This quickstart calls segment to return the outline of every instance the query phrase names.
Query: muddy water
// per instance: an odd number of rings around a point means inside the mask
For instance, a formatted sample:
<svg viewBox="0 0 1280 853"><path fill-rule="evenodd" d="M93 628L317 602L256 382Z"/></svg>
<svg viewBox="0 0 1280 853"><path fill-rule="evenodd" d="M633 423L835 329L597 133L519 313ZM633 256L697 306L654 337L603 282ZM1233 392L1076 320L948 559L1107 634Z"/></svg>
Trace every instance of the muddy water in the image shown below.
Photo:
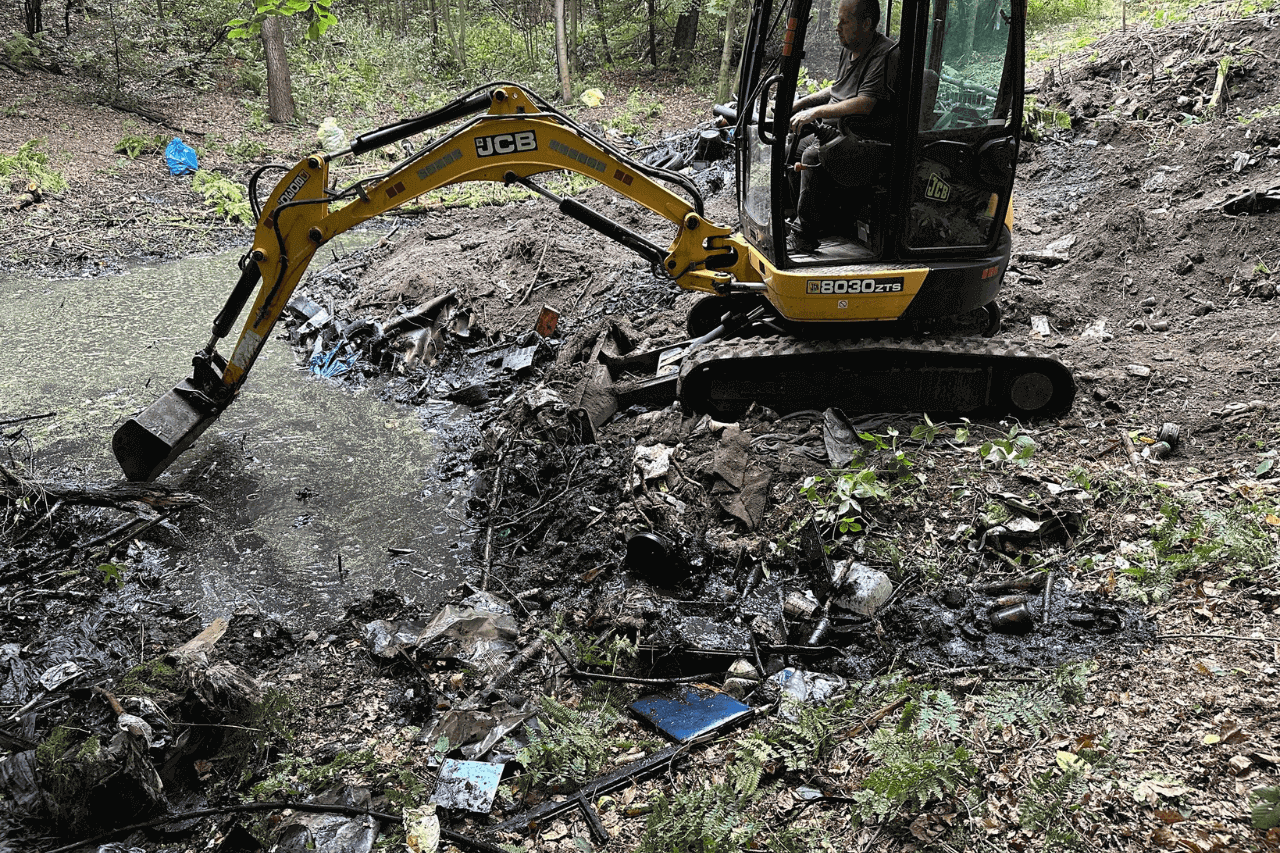
<svg viewBox="0 0 1280 853"><path fill-rule="evenodd" d="M461 579L457 558L462 547L451 503L462 499L441 491L431 472L434 439L413 410L379 401L376 387L351 392L300 369L286 340L269 341L237 401L159 481L200 495L209 506L177 516L174 528L158 536L164 547L147 549L147 559L160 561L165 588L147 594L172 599L209 617L247 604L286 616L295 626L316 625L340 616L347 603L378 588L394 588L420 601L434 601ZM212 319L236 278L236 253L137 269L121 276L85 281L0 280L0 420L55 411L57 416L26 424L41 472L67 465L67 479L113 483L123 478L109 448L114 429L188 374L191 354L207 340Z"/></svg>

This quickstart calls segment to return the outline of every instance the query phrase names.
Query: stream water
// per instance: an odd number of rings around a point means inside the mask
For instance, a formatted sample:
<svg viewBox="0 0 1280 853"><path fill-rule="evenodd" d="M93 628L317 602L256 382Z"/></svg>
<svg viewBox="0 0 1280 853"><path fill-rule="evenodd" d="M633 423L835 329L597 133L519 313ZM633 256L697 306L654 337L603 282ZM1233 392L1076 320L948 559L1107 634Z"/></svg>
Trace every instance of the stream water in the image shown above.
<svg viewBox="0 0 1280 853"><path fill-rule="evenodd" d="M436 601L462 578L458 558L466 544L452 515L461 516L461 499L442 487L431 472L434 439L414 410L381 401L371 387L352 392L303 370L287 342L277 337L267 343L238 400L158 482L200 495L208 507L181 513L159 549L146 549L149 559L160 561L164 588L147 595L171 599L208 617L250 604L301 627L338 618L350 601L386 587L421 601ZM114 429L189 374L191 354L207 340L211 323L235 280L237 252L135 269L125 275L89 280L0 279L0 420L52 412L56 415L24 424L41 473L64 468L65 479L104 483L123 480L109 446Z"/></svg>

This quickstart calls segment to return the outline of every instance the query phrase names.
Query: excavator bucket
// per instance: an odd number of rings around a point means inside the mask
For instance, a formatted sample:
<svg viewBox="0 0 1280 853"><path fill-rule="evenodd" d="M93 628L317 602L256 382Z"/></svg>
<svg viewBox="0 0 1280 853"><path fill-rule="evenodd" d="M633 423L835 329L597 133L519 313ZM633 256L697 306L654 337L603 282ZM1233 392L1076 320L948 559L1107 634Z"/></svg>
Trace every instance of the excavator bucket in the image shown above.
<svg viewBox="0 0 1280 853"><path fill-rule="evenodd" d="M152 480L161 473L182 453L217 419L227 405L214 403L196 388L191 379L185 379L139 415L126 421L113 436L112 449L128 480L136 482Z"/></svg>

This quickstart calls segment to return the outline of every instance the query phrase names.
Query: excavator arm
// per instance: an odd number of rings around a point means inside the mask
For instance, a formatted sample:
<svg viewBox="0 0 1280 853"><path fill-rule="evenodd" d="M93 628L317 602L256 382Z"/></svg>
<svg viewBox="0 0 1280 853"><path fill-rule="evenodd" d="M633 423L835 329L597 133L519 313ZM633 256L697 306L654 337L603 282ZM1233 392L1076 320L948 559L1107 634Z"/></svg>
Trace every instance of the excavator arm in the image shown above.
<svg viewBox="0 0 1280 853"><path fill-rule="evenodd" d="M618 151L526 89L513 84L488 84L425 116L394 124L357 137L349 149L332 155L318 153L305 158L283 176L260 211L252 250L241 260L242 275L215 321L209 343L193 358L193 373L143 412L120 427L113 438L113 450L128 479L141 482L158 476L209 427L234 399L316 251L330 239L370 219L442 187L472 181L521 184L556 202L561 212L634 249L686 290L725 294L739 280L752 290L761 287L759 274L749 265L747 248L741 237L704 217L698 191L683 176L644 165ZM568 170L587 176L675 224L676 235L665 249L573 199L557 197L531 180L541 173ZM473 115L466 121L383 174L359 180L338 192L329 188L331 159L367 152ZM230 333L251 295L255 297L234 349L226 359L216 351L217 343ZM682 185L692 199L685 199L659 181Z"/></svg>

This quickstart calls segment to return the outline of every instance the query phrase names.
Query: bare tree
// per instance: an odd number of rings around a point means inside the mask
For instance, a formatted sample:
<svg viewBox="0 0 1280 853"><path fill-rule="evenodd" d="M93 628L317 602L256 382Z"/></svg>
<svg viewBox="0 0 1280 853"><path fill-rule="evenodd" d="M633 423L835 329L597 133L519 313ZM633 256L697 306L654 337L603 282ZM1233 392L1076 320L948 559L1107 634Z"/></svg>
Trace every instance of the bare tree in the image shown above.
<svg viewBox="0 0 1280 853"><path fill-rule="evenodd" d="M272 122L281 124L290 123L294 120L295 105L292 93L291 77L283 37L283 29L280 19L275 16L269 16L262 20L261 33L266 56L269 118Z"/></svg>
<svg viewBox="0 0 1280 853"><path fill-rule="evenodd" d="M572 91L566 44L565 11L565 0L555 0L554 7L554 18L557 62L561 84L561 95L564 103L570 103L572 96Z"/></svg>
<svg viewBox="0 0 1280 853"><path fill-rule="evenodd" d="M725 31L725 35L716 90L716 101L721 104L728 100L731 84L730 77L733 49L736 42L735 36L737 11L737 0L727 0Z"/></svg>

